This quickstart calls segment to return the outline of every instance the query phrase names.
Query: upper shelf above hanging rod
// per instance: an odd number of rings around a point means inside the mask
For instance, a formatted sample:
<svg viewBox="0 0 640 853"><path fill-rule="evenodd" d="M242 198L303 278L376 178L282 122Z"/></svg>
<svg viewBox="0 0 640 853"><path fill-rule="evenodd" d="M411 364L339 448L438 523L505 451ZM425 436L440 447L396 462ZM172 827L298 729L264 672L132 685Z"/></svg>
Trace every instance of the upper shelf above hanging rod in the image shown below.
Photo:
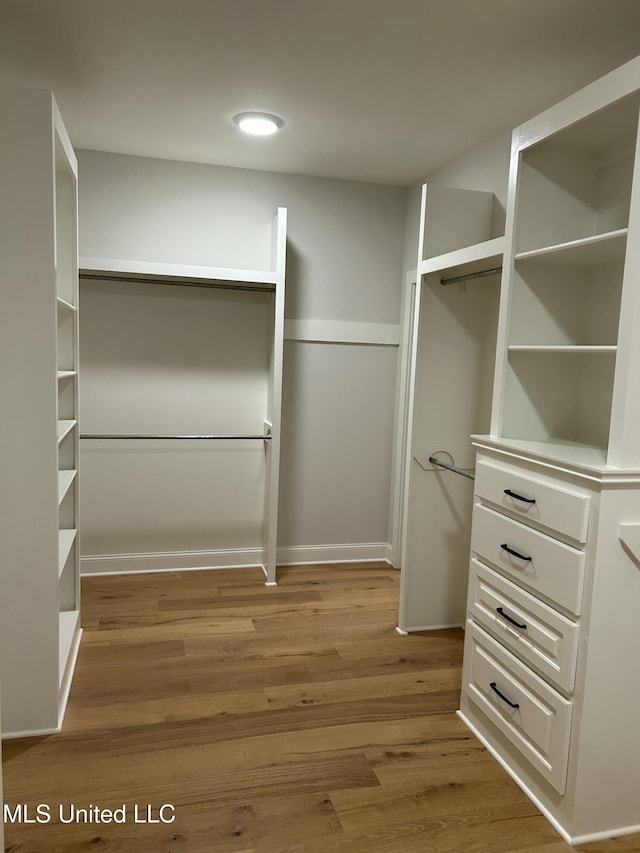
<svg viewBox="0 0 640 853"><path fill-rule="evenodd" d="M98 439L102 440L123 439L148 439L193 440L260 440L267 441L272 440L272 434L242 435L218 435L174 434L81 434L79 439Z"/></svg>
<svg viewBox="0 0 640 853"><path fill-rule="evenodd" d="M445 286L470 280L494 276L501 274L502 270L502 266L499 266L485 270L473 272L449 278L442 278L440 282L441 286Z"/></svg>
<svg viewBox="0 0 640 853"><path fill-rule="evenodd" d="M444 277L451 275L461 275L502 265L505 243L505 237L501 236L435 256L424 259L418 263L417 276L430 275Z"/></svg>
<svg viewBox="0 0 640 853"><path fill-rule="evenodd" d="M273 291L281 278L280 274L274 271L211 267L191 265L158 263L104 258L81 257L79 263L79 278L88 280L120 281L185 286L248 290Z"/></svg>

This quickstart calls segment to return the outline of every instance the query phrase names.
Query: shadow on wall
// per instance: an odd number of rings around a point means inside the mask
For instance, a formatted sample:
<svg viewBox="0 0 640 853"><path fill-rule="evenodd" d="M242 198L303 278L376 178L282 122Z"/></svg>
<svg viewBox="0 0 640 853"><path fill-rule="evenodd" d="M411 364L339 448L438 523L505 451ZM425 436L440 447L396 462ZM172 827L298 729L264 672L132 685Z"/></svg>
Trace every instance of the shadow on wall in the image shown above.
<svg viewBox="0 0 640 853"><path fill-rule="evenodd" d="M303 305L301 281L303 280L305 263L303 257L297 248L288 239L287 244L286 273L285 298L285 319L300 319L303 315Z"/></svg>

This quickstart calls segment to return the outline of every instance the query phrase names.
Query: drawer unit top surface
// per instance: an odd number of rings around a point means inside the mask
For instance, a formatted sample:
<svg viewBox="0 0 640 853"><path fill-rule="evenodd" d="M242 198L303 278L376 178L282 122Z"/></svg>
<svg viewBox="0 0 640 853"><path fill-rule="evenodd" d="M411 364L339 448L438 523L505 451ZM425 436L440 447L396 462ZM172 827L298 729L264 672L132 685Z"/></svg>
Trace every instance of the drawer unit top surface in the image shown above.
<svg viewBox="0 0 640 853"><path fill-rule="evenodd" d="M477 499L519 519L524 523L547 530L551 533L578 543L585 543L587 538L590 497L567 489L562 484L552 485L527 474L513 471L480 459L476 467L475 495Z"/></svg>

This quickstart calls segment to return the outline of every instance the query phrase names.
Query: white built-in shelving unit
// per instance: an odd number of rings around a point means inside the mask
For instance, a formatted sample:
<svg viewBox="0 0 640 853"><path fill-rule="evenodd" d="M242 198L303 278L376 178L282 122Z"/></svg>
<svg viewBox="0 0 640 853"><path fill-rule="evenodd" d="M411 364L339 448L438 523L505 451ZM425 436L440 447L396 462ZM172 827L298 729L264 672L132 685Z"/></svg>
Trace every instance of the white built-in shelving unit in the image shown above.
<svg viewBox="0 0 640 853"><path fill-rule="evenodd" d="M455 195L427 185L423 191L412 342L405 480L405 519L399 628L405 632L463 622L459 593L468 576L464 665L460 716L570 844L640 831L640 742L637 737L640 678L632 661L640 639L640 394L636 391L640 367L640 185L638 125L640 116L640 59L636 59L516 129L513 135L504 244L465 235L465 226L476 217L474 195L458 191L460 216L455 215ZM440 285L495 264L503 267L499 296L484 312L468 298L489 299L488 280ZM437 473L428 462L434 456L469 473L475 464L475 486L453 472ZM480 341L496 362L478 373L483 357Z"/></svg>
<svg viewBox="0 0 640 853"><path fill-rule="evenodd" d="M637 388L640 371L640 172L637 167L640 108L640 59L635 59L518 128L513 133L502 290L499 317L491 424L486 434L472 436L477 452L463 679L460 716L566 839L572 845L640 830L640 741L637 736L640 679L634 657L640 640L640 400Z"/></svg>
<svg viewBox="0 0 640 853"><path fill-rule="evenodd" d="M252 507L256 488L262 492L259 498L263 516L258 523L262 547L262 565L268 586L276 584L276 548L281 424L287 213L286 208L279 208L273 221L271 263L268 269L242 269L178 264L124 259L81 257L79 274L85 288L99 284L105 299L123 300L145 288L146 298L163 291L176 301L188 291L179 288L198 287L202 298L201 311L216 319L216 306L222 311L232 289L246 308L248 319L255 316L256 291L260 291L260 305L269 300L265 315L269 329L259 329L268 346L264 364L250 368L257 370L261 404L256 406L252 400L237 400L239 377L234 371L247 372L246 359L224 366L208 365L210 379L205 384L208 408L185 405L180 407L180 423L188 425L181 430L168 426L173 400L184 400L184 388L163 376L168 399L159 402L156 420L152 420L134 406L119 405L119 382L113 382L108 389L109 398L100 400L100 410L110 416L108 429L90 405L82 425L81 446L88 461L93 451L118 465L123 458L130 459L142 448L147 474L161 482L163 458L175 459L176 471L192 457L214 459L220 473L205 484L212 509L209 523L214 534L220 523L215 514L213 494L221 507L227 499L240 505L240 513L233 524L241 533L249 526L233 470L244 483L239 467L248 454L260 454L260 464L251 470ZM87 398L96 396L92 383L94 376L89 368L84 375ZM173 555L165 554L156 556L155 568L164 568ZM171 358L152 368L171 375ZM212 435L220 438L184 439L184 435ZM151 307L144 323L154 324L154 315ZM154 568L154 554L145 556L149 568ZM209 334L225 333L218 322ZM241 342L235 340L233 352L241 350ZM143 420L148 426L143 429L134 427ZM175 560L184 559L184 554L175 554ZM140 436L168 436L161 439ZM185 503L193 499L190 495L184 498Z"/></svg>
<svg viewBox="0 0 640 853"><path fill-rule="evenodd" d="M3 348L0 371L6 408L3 431L6 448L0 485L2 499L0 631L3 736L15 736L59 731L62 723L80 639L78 486L77 179L76 159L53 96L47 91L9 87L0 89L3 131L0 137L0 253L1 287L0 336Z"/></svg>
<svg viewBox="0 0 640 853"><path fill-rule="evenodd" d="M416 283L413 304L404 308L413 319L408 347L408 377L407 434L404 456L403 543L399 629L404 632L461 624L464 620L472 490L469 480L449 476L428 461L431 455L465 469L474 469L474 453L469 434L489 428L501 267L504 239L499 233L502 217L493 193L424 184L422 192Z"/></svg>
<svg viewBox="0 0 640 853"><path fill-rule="evenodd" d="M585 94L574 97L574 115L557 108L551 114L555 124L545 127L536 119L517 131L513 150L508 274L502 309L493 409L492 432L502 437L553 448L567 444L584 447L589 462L597 455L602 464L639 463L640 452L620 437L629 390L623 378L632 357L624 308L630 307L629 283L635 251L627 252L638 122L638 95L632 91L592 109ZM606 93L603 80L590 91Z"/></svg>

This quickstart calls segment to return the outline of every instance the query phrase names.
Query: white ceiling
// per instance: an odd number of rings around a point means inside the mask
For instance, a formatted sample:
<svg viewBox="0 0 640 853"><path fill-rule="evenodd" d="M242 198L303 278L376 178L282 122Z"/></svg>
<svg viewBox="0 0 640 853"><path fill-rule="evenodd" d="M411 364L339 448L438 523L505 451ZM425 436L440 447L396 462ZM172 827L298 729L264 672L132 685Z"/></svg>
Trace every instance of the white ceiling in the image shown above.
<svg viewBox="0 0 640 853"><path fill-rule="evenodd" d="M412 183L505 127L512 126L640 52L640 0L0 0L0 81L53 88L75 147L320 176L403 185ZM264 109L284 117L286 126L277 137L258 139L242 137L230 120L236 112Z"/></svg>

